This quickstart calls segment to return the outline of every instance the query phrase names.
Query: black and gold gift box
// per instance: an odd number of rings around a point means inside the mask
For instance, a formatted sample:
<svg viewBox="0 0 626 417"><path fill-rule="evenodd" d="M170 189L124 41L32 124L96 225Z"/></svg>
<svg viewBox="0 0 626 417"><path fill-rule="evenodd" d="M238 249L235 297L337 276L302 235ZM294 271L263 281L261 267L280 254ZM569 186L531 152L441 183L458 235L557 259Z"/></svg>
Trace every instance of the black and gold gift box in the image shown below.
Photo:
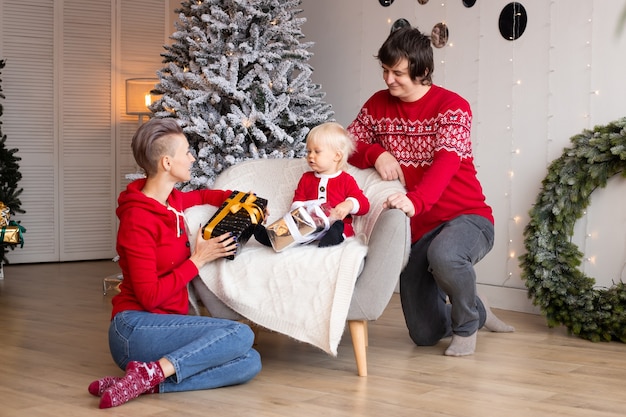
<svg viewBox="0 0 626 417"><path fill-rule="evenodd" d="M213 237L219 236L225 233L231 232L237 239L239 246L236 253L226 258L231 260L235 257L253 234L256 225L262 223L264 218L268 200L257 196L252 193L246 193L238 191L233 191L230 196L220 207L203 228L203 238L207 240Z"/></svg>

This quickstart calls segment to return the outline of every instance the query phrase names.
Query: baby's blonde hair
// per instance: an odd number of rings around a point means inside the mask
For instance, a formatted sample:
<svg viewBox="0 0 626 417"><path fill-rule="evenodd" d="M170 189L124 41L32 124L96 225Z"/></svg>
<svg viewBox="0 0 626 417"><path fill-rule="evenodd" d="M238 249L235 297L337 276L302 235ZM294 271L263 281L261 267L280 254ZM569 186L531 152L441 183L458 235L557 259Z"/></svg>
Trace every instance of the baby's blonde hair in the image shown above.
<svg viewBox="0 0 626 417"><path fill-rule="evenodd" d="M356 146L354 138L341 124L334 122L326 122L315 127L308 133L307 142L316 143L327 146L333 150L340 152L342 156L338 167L342 169L346 167L348 158L354 151Z"/></svg>

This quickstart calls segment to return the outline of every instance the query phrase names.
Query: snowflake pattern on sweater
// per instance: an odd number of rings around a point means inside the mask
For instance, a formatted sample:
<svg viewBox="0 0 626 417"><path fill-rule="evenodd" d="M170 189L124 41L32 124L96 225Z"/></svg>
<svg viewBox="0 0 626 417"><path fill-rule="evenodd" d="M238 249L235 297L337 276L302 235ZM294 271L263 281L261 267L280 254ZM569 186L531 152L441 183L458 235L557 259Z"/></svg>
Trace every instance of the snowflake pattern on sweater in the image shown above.
<svg viewBox="0 0 626 417"><path fill-rule="evenodd" d="M367 108L363 106L357 118L364 123L355 124L352 133L359 138L374 136L380 139L379 143L387 150L392 152L401 165L410 166L427 166L432 164L436 151L443 150L456 153L461 159L472 158L472 149L470 137L471 115L467 112L459 109L446 111L446 113L437 117L413 122L405 120L401 122L394 118L385 118L377 119L369 114ZM376 142L372 139L369 143Z"/></svg>

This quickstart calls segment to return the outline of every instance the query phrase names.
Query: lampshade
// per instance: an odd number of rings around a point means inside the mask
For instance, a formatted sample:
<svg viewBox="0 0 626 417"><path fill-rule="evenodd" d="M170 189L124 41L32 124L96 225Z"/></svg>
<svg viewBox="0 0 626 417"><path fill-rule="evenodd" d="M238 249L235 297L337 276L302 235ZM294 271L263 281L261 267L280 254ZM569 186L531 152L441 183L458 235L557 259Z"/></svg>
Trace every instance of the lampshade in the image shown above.
<svg viewBox="0 0 626 417"><path fill-rule="evenodd" d="M159 97L150 93L159 81L159 79L143 78L126 79L126 113L129 115L148 115L152 113L147 107Z"/></svg>

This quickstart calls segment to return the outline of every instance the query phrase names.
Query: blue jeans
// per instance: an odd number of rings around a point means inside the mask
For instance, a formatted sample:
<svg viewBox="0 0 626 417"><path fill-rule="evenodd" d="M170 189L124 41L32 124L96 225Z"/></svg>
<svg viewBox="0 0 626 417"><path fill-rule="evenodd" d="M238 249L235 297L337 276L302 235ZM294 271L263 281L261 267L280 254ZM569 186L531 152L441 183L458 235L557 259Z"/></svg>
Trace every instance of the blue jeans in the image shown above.
<svg viewBox="0 0 626 417"><path fill-rule="evenodd" d="M244 383L256 376L261 370L260 354L252 348L254 334L248 326L234 321L203 316L194 316L167 314L156 314L140 311L124 311L117 314L111 322L109 330L109 345L112 356L117 365L124 370L129 361L153 362L165 357L174 365L176 372L160 384L159 392L169 392L208 389Z"/></svg>
<svg viewBox="0 0 626 417"><path fill-rule="evenodd" d="M402 308L411 339L418 345L427 346L434 345L441 339L453 333L465 337L470 336L485 324L486 310L476 293L476 277L474 265L484 257L493 247L494 237L494 226L488 219L477 215L462 215L433 229L412 245L408 263L400 277L400 292ZM446 296L451 303L446 304Z"/></svg>

